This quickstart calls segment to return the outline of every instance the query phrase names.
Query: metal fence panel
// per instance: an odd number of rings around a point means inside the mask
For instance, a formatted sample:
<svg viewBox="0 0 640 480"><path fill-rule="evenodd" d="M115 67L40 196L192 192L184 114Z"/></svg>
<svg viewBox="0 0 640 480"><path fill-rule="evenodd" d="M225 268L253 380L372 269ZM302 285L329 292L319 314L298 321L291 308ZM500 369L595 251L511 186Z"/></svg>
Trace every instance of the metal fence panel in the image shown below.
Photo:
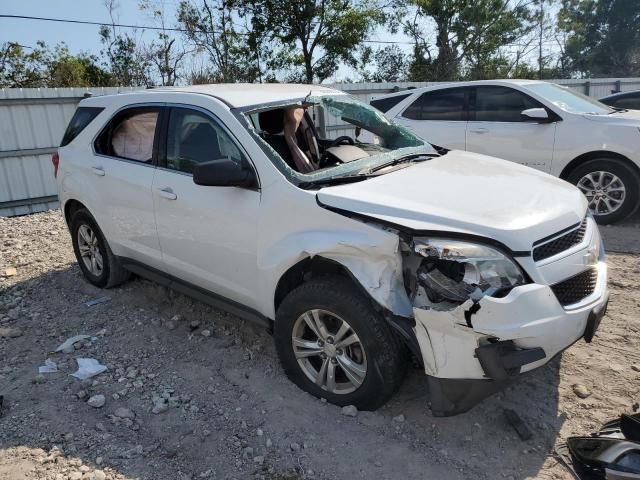
<svg viewBox="0 0 640 480"><path fill-rule="evenodd" d="M27 214L57 207L57 191L51 161L51 155L59 144L67 125L74 113L78 102L90 91L94 95L113 94L134 89L113 87L114 88L78 88L0 89L0 216L9 216Z"/></svg>

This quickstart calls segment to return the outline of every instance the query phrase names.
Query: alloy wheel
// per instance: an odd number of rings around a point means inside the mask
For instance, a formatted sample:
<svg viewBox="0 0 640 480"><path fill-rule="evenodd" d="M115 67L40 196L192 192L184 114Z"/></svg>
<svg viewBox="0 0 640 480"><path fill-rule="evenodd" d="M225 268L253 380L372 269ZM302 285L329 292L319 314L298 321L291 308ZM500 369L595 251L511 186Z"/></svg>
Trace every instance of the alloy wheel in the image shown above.
<svg viewBox="0 0 640 480"><path fill-rule="evenodd" d="M98 238L94 231L87 224L82 224L78 229L77 235L78 247L84 265L91 274L99 278L103 271L103 258L100 252L98 244Z"/></svg>
<svg viewBox="0 0 640 480"><path fill-rule="evenodd" d="M583 193L586 197L589 203L589 209L593 215L607 215L616 211L623 205L626 195L626 189L624 184L620 178L611 172L601 171L594 171L585 175L577 182L577 186Z"/></svg>
<svg viewBox="0 0 640 480"><path fill-rule="evenodd" d="M292 332L292 344L294 353L299 366L308 378L322 389L334 394L347 394L352 392L362 385L367 372L367 361L364 348L358 336L348 323L338 316L328 311L319 309L313 309L304 313L296 320Z"/></svg>

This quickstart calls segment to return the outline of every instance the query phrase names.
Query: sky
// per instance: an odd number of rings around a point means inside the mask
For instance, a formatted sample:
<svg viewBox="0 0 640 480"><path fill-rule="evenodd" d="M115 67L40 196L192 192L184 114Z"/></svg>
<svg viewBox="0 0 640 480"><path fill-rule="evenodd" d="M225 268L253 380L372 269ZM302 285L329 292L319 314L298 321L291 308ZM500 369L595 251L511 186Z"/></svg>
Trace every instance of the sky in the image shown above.
<svg viewBox="0 0 640 480"><path fill-rule="evenodd" d="M99 26L18 19L0 18L0 44L10 41L16 41L24 46L33 48L38 40L44 40L50 47L60 42L65 42L73 54L84 52L98 55L102 47L98 34ZM102 0L0 0L0 14L46 17L110 23L108 12ZM116 15L116 23L139 25L155 25L148 13L139 9L139 0L119 0ZM175 27L175 15L179 0L164 0L166 16L169 20L168 26ZM371 36L371 40L383 40L408 41L402 34L392 35L380 28ZM138 39L149 42L156 36L156 32L140 30L136 32ZM350 77L353 72L348 67L341 67L332 80L338 80ZM406 45L401 45L405 50L410 48Z"/></svg>
<svg viewBox="0 0 640 480"><path fill-rule="evenodd" d="M65 42L73 54L83 51L97 54L102 49L98 34L98 26L0 18L0 44L7 41L16 41L27 47L34 47L38 40L42 40L49 44L55 44L59 42ZM44 17L84 20L110 23L108 12L102 0L0 0L0 14L22 15ZM120 0L116 20L120 23L143 25L152 25L152 21L145 12L140 11L138 0ZM179 0L172 1L166 0L167 17L173 18ZM144 40L151 40L155 35L151 32L140 32Z"/></svg>

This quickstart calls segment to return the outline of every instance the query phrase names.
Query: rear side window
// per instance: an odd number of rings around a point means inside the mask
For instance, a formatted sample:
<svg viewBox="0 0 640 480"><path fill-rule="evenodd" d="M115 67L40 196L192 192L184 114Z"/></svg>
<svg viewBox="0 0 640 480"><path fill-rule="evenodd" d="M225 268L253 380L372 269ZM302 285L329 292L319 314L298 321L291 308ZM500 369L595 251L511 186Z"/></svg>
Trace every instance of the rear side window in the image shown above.
<svg viewBox="0 0 640 480"><path fill-rule="evenodd" d="M622 96L613 100L613 102L606 102L617 108L624 108L629 109L640 110L640 94L636 94L634 95Z"/></svg>
<svg viewBox="0 0 640 480"><path fill-rule="evenodd" d="M461 121L466 121L466 96L467 89L457 88L452 89L448 89L432 91L424 93L419 97L403 112L402 116L409 119L420 120Z"/></svg>
<svg viewBox="0 0 640 480"><path fill-rule="evenodd" d="M383 98L375 99L370 102L370 105L382 112L385 113L395 106L410 95L411 93L401 94Z"/></svg>
<svg viewBox="0 0 640 480"><path fill-rule="evenodd" d="M65 132L60 146L64 147L76 138L84 129L104 108L98 107L78 107L76 110Z"/></svg>
<svg viewBox="0 0 640 480"><path fill-rule="evenodd" d="M475 121L514 122L531 121L522 116L521 112L526 109L543 107L543 105L521 92L511 88L498 86L483 86L476 89L475 116Z"/></svg>
<svg viewBox="0 0 640 480"><path fill-rule="evenodd" d="M159 108L153 107L130 108L116 114L99 135L95 143L95 151L100 154L115 157L147 163L152 163L155 134L159 113Z"/></svg>

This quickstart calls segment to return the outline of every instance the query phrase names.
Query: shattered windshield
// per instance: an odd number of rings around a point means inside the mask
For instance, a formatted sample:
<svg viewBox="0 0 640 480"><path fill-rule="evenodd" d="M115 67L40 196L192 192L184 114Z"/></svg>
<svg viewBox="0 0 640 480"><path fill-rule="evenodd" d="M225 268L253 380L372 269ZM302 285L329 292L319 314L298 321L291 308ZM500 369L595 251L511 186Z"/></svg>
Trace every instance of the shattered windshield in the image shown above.
<svg viewBox="0 0 640 480"><path fill-rule="evenodd" d="M279 170L297 185L319 184L334 180L343 181L354 178L361 180L363 176L379 175L390 171L391 167L400 168L400 164L422 161L438 154L432 146L405 128L393 123L377 110L345 94L312 96L279 104L256 106L244 109L241 116L249 131Z"/></svg>

